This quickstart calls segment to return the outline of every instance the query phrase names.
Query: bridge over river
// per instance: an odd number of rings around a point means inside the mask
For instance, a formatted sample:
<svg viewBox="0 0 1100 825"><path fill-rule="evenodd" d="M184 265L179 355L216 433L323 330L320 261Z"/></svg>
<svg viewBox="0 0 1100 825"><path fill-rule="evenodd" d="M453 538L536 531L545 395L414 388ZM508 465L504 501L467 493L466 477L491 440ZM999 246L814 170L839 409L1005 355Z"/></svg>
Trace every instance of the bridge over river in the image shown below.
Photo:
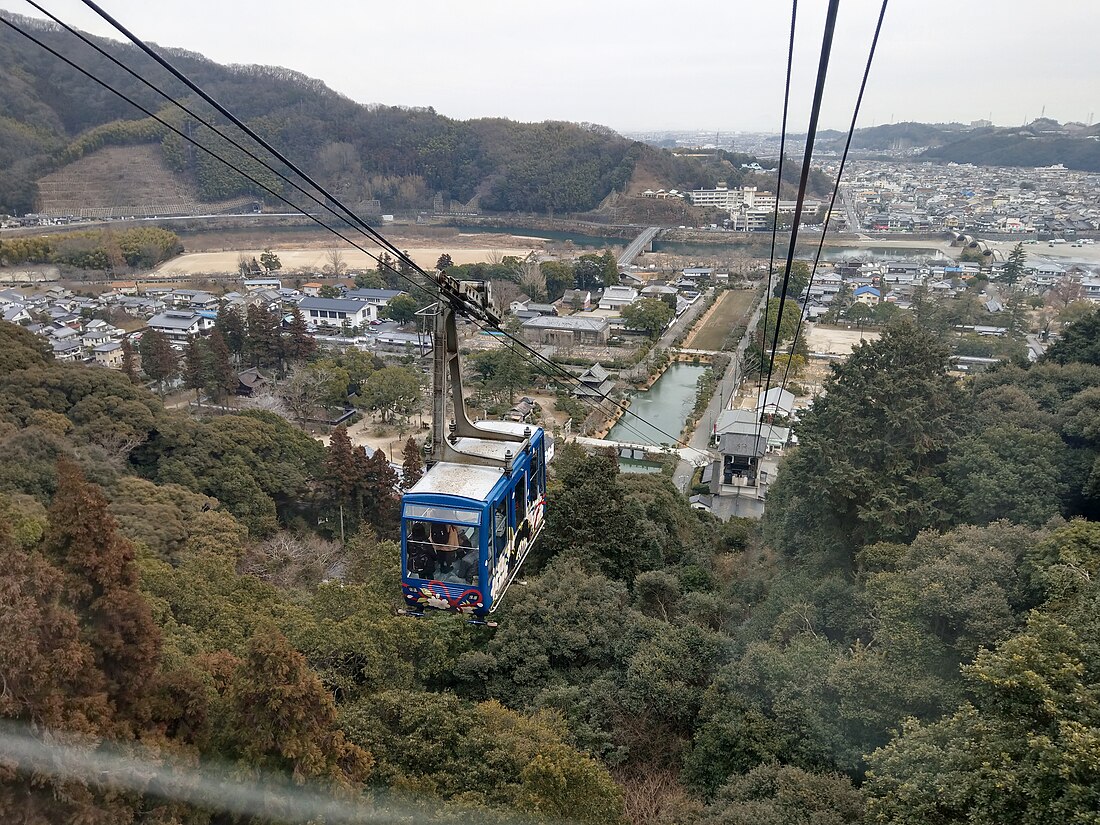
<svg viewBox="0 0 1100 825"><path fill-rule="evenodd" d="M639 234L624 250L618 259L618 264L621 270L631 265L636 257L646 249L661 230L661 227L648 227Z"/></svg>

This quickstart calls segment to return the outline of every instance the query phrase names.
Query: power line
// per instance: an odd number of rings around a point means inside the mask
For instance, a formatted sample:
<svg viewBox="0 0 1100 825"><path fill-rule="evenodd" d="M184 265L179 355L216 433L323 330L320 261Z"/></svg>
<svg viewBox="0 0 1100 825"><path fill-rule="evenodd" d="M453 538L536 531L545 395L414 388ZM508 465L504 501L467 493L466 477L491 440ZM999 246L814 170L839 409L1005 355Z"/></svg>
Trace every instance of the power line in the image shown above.
<svg viewBox="0 0 1100 825"><path fill-rule="evenodd" d="M830 200L828 213L826 215L809 280L807 286L807 292L812 285L818 267L830 221L837 197L844 169L851 145L867 83L888 3L888 0L883 0L870 47L861 83L855 104L851 121ZM806 314L805 307L800 312L791 349L791 355L785 366L780 386L782 389L786 384L791 361L801 327Z"/></svg>
<svg viewBox="0 0 1100 825"><path fill-rule="evenodd" d="M439 298L447 301L482 330L489 328L504 335L539 361L543 362L555 372L578 386L585 386L578 378L531 347L525 342L503 329L490 317L479 317L469 312L471 306L462 294L450 289L442 289L442 285L398 250L396 256L441 288L438 295L404 273L385 263L377 256L320 219L302 208L223 157L137 102L127 95L91 73L6 18L0 17L5 24L43 49L99 85L115 94L163 126L220 162L288 206L332 233L408 282L432 298ZM319 191L353 218L356 223L351 227L362 234L368 231L376 243L388 250L397 250L395 246L359 218L331 194L310 179L305 179ZM668 437L674 443L687 446L684 442L635 413L606 394L595 390L601 400L610 404L624 414L635 418L659 433ZM250 156L268 170L282 178L316 202L316 198L303 190L265 162L249 152ZM145 84L197 119L203 120L147 81L142 79ZM608 411L587 397L579 397L581 401L608 418ZM335 217L340 218L327 204L322 203L323 208ZM543 374L560 384L561 380L546 372L544 367ZM247 152L235 141L222 134L223 138ZM624 422L625 427L638 435L642 434ZM68 30L69 28L55 19L58 23ZM528 362L533 363L528 356Z"/></svg>
<svg viewBox="0 0 1100 825"><path fill-rule="evenodd" d="M809 175L819 116L831 52L832 43L839 6L839 0L830 0L825 21L817 77L811 110L798 191L776 320L763 398L765 410L775 361L784 306L789 284L798 233ZM767 323L767 315L765 306L765 331ZM757 444L759 440L759 420L757 434Z"/></svg>
<svg viewBox="0 0 1100 825"><path fill-rule="evenodd" d="M792 0L792 10L782 117L780 151L777 171L776 198L773 211L773 216L767 285L765 296L764 328L761 336L760 365L757 381L758 388L763 377L765 368L767 329L767 305L771 295L778 227L779 204L781 189L785 150L793 58L797 13L797 0Z"/></svg>

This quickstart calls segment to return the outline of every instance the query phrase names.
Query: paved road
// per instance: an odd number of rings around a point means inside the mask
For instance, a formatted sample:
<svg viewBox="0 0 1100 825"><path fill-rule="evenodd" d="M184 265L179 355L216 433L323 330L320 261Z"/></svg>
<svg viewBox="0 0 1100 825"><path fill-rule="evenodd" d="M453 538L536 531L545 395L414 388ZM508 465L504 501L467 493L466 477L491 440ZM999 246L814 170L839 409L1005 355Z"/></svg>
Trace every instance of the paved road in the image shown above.
<svg viewBox="0 0 1100 825"><path fill-rule="evenodd" d="M689 446L698 451L711 451L713 426L720 412L729 407L740 381L740 369L742 358L750 340L750 333L757 325L763 305L763 296L755 308L753 314L746 326L746 332L732 356L730 364L712 398L688 442ZM682 458L678 463L674 475L674 482L681 491L687 491L696 465Z"/></svg>
<svg viewBox="0 0 1100 825"><path fill-rule="evenodd" d="M660 230L660 227L648 227L631 242L624 250L618 259L618 264L621 269L629 266L639 254L643 251L644 247L650 243Z"/></svg>
<svg viewBox="0 0 1100 825"><path fill-rule="evenodd" d="M683 331L690 328L702 311L714 289L710 288L705 292L701 293L699 298L661 335L655 347L667 349L672 346L673 340Z"/></svg>

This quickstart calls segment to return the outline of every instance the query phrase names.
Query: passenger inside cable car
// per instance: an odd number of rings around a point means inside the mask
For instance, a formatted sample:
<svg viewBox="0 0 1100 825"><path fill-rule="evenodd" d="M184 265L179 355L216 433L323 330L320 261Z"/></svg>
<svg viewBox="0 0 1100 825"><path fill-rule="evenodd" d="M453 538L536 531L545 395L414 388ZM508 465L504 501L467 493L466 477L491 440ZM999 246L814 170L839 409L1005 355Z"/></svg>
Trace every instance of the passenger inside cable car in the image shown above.
<svg viewBox="0 0 1100 825"><path fill-rule="evenodd" d="M407 528L407 575L420 579L476 585L478 580L478 527L437 521L411 521Z"/></svg>

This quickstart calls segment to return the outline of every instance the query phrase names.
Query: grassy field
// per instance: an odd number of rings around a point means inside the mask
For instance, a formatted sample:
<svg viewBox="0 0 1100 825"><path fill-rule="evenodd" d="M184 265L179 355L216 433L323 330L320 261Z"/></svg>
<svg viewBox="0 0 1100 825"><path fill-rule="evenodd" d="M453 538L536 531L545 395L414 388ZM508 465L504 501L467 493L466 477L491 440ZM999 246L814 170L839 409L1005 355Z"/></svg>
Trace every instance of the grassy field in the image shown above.
<svg viewBox="0 0 1100 825"><path fill-rule="evenodd" d="M718 301L696 327L685 343L686 348L709 350L719 350L730 331L737 325L744 322L757 299L757 290L728 290L721 295Z"/></svg>

